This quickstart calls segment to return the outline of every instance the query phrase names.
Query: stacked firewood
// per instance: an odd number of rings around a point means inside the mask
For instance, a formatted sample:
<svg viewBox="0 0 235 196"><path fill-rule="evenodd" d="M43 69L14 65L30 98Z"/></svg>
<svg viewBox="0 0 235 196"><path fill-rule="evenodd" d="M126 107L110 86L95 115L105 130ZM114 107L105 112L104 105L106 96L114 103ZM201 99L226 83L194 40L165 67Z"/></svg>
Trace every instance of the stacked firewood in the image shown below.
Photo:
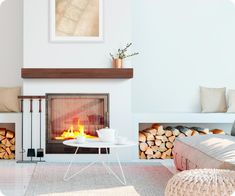
<svg viewBox="0 0 235 196"><path fill-rule="evenodd" d="M4 128L0 128L0 159L14 159L15 157L15 133L12 131L8 130Z"/></svg>
<svg viewBox="0 0 235 196"><path fill-rule="evenodd" d="M179 138L192 136L204 134L224 134L224 130L216 129L210 130L206 128L194 127L190 127L181 126L171 127L169 126L165 128L161 125L157 124L153 124L152 127L146 129L139 132L139 153L140 159L168 159L172 158L173 141L174 142L176 137L180 137Z"/></svg>

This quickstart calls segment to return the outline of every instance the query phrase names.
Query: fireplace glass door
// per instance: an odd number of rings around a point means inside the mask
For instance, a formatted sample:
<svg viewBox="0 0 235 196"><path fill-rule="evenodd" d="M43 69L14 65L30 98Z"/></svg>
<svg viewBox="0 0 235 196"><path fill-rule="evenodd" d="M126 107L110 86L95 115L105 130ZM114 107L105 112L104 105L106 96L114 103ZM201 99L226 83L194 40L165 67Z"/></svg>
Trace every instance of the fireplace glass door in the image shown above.
<svg viewBox="0 0 235 196"><path fill-rule="evenodd" d="M108 109L108 94L47 94L47 144L46 149L47 153L69 153L67 147L62 144L63 140L75 139L79 136L83 135L88 139L97 137L96 130L109 126ZM85 149L79 153L91 153L92 149Z"/></svg>

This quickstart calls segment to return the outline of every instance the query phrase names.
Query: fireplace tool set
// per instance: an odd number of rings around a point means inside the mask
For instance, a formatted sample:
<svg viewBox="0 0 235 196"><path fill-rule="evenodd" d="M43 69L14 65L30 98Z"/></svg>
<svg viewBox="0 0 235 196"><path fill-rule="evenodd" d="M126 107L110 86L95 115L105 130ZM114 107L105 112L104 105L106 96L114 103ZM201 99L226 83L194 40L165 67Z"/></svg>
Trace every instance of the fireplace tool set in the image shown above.
<svg viewBox="0 0 235 196"><path fill-rule="evenodd" d="M17 161L17 163L26 163L45 162L41 159L44 157L44 150L42 147L42 129L41 125L42 121L42 114L41 116L42 110L42 99L45 99L45 96L19 96L20 101L21 105L22 123L21 132L22 130L21 146L22 152L21 150L22 156L20 161ZM30 121L30 148L27 149L27 157L31 158L29 159L31 160L24 160L24 153L26 152L24 148L24 117L25 119L24 110L24 100L25 100L28 99L30 104L29 103ZM35 134L35 132L33 130L33 101L36 100L38 101L39 122L39 147L37 150L37 154L35 148L33 148L33 134ZM37 160L33 160L33 157L37 157L38 158Z"/></svg>

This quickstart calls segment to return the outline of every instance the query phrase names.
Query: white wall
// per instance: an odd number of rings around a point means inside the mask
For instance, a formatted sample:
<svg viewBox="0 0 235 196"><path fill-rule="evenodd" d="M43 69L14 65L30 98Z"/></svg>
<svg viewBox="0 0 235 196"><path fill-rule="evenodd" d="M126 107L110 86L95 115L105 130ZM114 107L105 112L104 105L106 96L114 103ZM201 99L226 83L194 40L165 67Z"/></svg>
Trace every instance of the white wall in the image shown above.
<svg viewBox="0 0 235 196"><path fill-rule="evenodd" d="M23 36L22 32L23 26L23 11L22 9L23 5L22 0L5 0L0 7L0 86L14 86L21 85L22 82L20 74L20 70L23 63L23 47L22 42Z"/></svg>
<svg viewBox="0 0 235 196"><path fill-rule="evenodd" d="M104 41L96 43L92 42L82 43L58 43L50 42L49 37L49 0L24 0L24 67L107 67L111 67L109 53L130 41L132 37L131 12L131 0L104 0ZM25 79L23 83L24 89L24 94L31 94L60 93L110 93L110 125L118 130L120 135L125 136L129 138L133 138L131 104L131 80L82 80L77 79L71 80L64 79L62 80L29 80ZM131 148L124 151L121 155L122 160L131 160L137 158L137 153L136 149ZM64 161L66 156L47 154L46 161ZM97 155L85 156L80 155L78 160L92 160ZM34 135L35 148L37 146L37 142L38 137ZM25 142L25 148L29 148L29 142ZM25 130L30 130L26 128L30 125L25 123ZM43 131L45 134L45 128L43 125ZM136 153L132 153L134 149ZM45 136L42 140L45 141Z"/></svg>
<svg viewBox="0 0 235 196"><path fill-rule="evenodd" d="M146 1L140 0L133 0L133 38L135 45L135 49L140 51L140 55L132 59L135 70L135 76L133 81L132 110L136 113L175 112L196 112L200 111L199 98L199 86L202 85L214 87L219 87L224 86L235 89L235 79L234 75L235 59L235 6L228 0L150 0Z"/></svg>
<svg viewBox="0 0 235 196"><path fill-rule="evenodd" d="M104 42L96 43L92 42L88 43L53 43L49 41L49 0L25 0L24 3L24 67L111 67L109 52L131 41L131 0L104 0Z"/></svg>

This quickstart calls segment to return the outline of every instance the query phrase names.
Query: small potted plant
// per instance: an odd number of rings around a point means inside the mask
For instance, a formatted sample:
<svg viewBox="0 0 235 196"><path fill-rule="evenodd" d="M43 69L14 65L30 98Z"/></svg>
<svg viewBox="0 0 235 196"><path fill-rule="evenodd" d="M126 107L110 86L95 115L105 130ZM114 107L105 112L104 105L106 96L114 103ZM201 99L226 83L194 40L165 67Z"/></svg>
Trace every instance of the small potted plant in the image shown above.
<svg viewBox="0 0 235 196"><path fill-rule="evenodd" d="M110 55L112 59L112 63L114 68L122 68L123 64L123 59L133 56L140 54L137 52L131 54L127 54L128 49L132 44L133 43L129 43L124 47L126 48L120 49L119 48L116 55L114 55L110 53Z"/></svg>

